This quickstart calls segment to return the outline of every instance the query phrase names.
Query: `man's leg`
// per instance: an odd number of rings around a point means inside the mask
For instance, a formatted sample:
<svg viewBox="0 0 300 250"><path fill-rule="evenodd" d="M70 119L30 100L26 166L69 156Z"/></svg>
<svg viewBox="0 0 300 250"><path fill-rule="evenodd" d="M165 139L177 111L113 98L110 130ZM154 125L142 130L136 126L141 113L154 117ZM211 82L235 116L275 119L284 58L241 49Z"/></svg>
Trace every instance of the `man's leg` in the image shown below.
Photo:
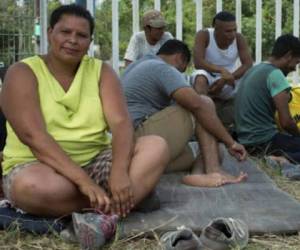
<svg viewBox="0 0 300 250"><path fill-rule="evenodd" d="M202 153L203 162L205 170L206 175L191 175L187 176L182 180L186 184L196 186L218 186L229 183L236 183L241 181L245 179L247 175L243 173L236 177L230 175L222 170L221 163L220 154L216 138L209 133L197 122L196 129L196 135L198 139L200 145L200 149ZM207 107L207 112L208 112L216 117L215 107L214 102L208 102Z"/></svg>
<svg viewBox="0 0 300 250"><path fill-rule="evenodd" d="M218 172L220 172L221 168L221 164L218 149L218 144L215 138L210 134L199 124L197 124L196 129L196 133L200 146L202 154L202 157L204 165L204 169L205 173Z"/></svg>
<svg viewBox="0 0 300 250"><path fill-rule="evenodd" d="M234 100L233 98L226 100L222 100L217 98L213 98L215 104L218 117L219 117L223 124L227 129L231 128L234 122ZM198 75L194 77L194 84L193 84L195 91L199 94L208 95L209 85L210 81L212 86L215 82L219 80L219 78L206 75Z"/></svg>
<svg viewBox="0 0 300 250"><path fill-rule="evenodd" d="M197 75L196 77L195 75L194 82L193 86L196 91L198 94L202 94L207 95L208 93L209 84L208 83L207 77L203 75Z"/></svg>
<svg viewBox="0 0 300 250"><path fill-rule="evenodd" d="M190 155L192 154L185 148L190 138L194 134L193 121L191 114L181 107L177 106L173 106L165 109L152 116L137 129L135 134L137 138L142 135L153 134L159 135L165 139L169 145L171 158L171 164L180 159L184 159L183 154L185 151ZM206 169L206 174L189 175L183 179L183 182L189 185L200 186L219 186L228 183L232 183L240 181L246 177L243 175L237 177L233 177L221 171L219 159L218 145L214 137L207 133L208 132L198 125L196 133L199 139L201 152L205 159L203 159ZM179 167L179 164L175 164L176 168L171 165L167 168L168 172L180 169L183 170L191 169L192 161L188 163L183 163L183 166ZM199 156L193 167L193 173L197 172L201 172L202 164L201 166L202 160Z"/></svg>
<svg viewBox="0 0 300 250"><path fill-rule="evenodd" d="M224 100L218 99L214 99L214 102L216 106L216 109L218 117L219 117L223 124L228 130L233 128L234 122L234 98L230 98L232 99Z"/></svg>
<svg viewBox="0 0 300 250"><path fill-rule="evenodd" d="M135 132L135 137L137 138L141 136L150 135L156 135L160 136L165 139L168 144L170 151L170 165L169 163L166 171L169 172L189 169L194 160L193 155L190 149L186 147L189 141L193 134L194 130L193 120L192 115L180 106L175 105L166 108L163 110L153 115L137 128Z"/></svg>
<svg viewBox="0 0 300 250"><path fill-rule="evenodd" d="M271 143L271 145L268 150L268 153L272 153L281 155L285 156L290 160L299 164L300 162L300 138L299 136L295 136L279 133L278 133L272 138Z"/></svg>
<svg viewBox="0 0 300 250"><path fill-rule="evenodd" d="M165 169L165 173L175 172L184 171L188 170L193 164L195 161L197 155L194 155L193 151L192 150L189 146L190 145L186 145L182 152L178 157L168 164L167 168Z"/></svg>
<svg viewBox="0 0 300 250"><path fill-rule="evenodd" d="M198 138L202 155L202 159L204 167L204 174L198 174L188 175L184 177L183 182L188 185L196 186L200 186L213 187L231 183L238 183L242 181L248 176L241 172L240 175L236 177L229 174L222 170L221 163L219 148L217 141L214 137L210 134L199 124L197 124L196 129L196 134ZM198 167L202 169L202 164ZM197 166L194 166L194 169L197 169Z"/></svg>

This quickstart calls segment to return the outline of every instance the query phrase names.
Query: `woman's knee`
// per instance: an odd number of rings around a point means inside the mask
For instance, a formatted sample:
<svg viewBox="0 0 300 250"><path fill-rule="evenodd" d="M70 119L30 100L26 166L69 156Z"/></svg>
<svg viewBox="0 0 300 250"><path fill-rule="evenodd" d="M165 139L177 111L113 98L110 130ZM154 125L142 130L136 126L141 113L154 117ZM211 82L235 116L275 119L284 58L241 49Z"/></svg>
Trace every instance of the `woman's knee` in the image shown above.
<svg viewBox="0 0 300 250"><path fill-rule="evenodd" d="M42 176L41 174L37 175L23 175L21 173L13 180L11 188L11 196L12 200L21 200L26 199L34 201L38 201L46 203L53 202L63 196L67 197L66 193L70 194L75 192L76 190L75 186L69 181L61 176L59 176L55 173L53 174L57 175L57 178L49 176Z"/></svg>
<svg viewBox="0 0 300 250"><path fill-rule="evenodd" d="M44 184L46 183L41 180L39 180L31 176L26 176L21 174L14 178L14 179L11 184L11 192L12 198L19 198L20 196L29 197L33 197L38 198L38 197L46 195L45 191L46 187L50 187L49 186Z"/></svg>

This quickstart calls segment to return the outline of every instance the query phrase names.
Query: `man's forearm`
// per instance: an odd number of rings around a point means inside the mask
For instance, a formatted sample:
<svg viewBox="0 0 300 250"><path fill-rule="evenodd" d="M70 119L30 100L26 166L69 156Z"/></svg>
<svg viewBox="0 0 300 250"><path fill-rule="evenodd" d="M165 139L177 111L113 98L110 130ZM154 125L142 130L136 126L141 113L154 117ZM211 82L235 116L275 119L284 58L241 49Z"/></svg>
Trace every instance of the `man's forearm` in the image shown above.
<svg viewBox="0 0 300 250"><path fill-rule="evenodd" d="M288 127L287 125L284 129L290 134L294 136L300 136L300 132L295 122L291 122Z"/></svg>
<svg viewBox="0 0 300 250"><path fill-rule="evenodd" d="M232 74L234 76L235 80L237 80L241 78L251 66L252 65L241 65L240 67L235 70Z"/></svg>
<svg viewBox="0 0 300 250"><path fill-rule="evenodd" d="M225 84L225 83L224 79L220 78L211 85L208 90L208 93L213 96L214 95L215 95L219 94L222 90Z"/></svg>
<svg viewBox="0 0 300 250"><path fill-rule="evenodd" d="M204 129L205 129L211 134L226 145L227 147L231 147L235 142L231 136L227 131L217 116L215 112L205 112L202 110L198 110L194 112L194 115L196 119Z"/></svg>
<svg viewBox="0 0 300 250"><path fill-rule="evenodd" d="M195 63L195 69L203 69L209 72L216 73L221 73L222 69L222 67L210 63L205 60L201 60L197 63Z"/></svg>

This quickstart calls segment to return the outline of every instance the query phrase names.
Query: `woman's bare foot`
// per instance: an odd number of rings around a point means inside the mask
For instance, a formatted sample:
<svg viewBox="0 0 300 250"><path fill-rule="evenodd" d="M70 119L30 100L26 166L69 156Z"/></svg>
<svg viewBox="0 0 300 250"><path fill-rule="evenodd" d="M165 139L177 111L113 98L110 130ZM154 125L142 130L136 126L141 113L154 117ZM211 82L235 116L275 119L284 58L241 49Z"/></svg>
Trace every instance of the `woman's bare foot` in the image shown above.
<svg viewBox="0 0 300 250"><path fill-rule="evenodd" d="M202 174L188 175L184 177L183 176L182 183L192 186L205 187L218 187L226 184L230 184L239 183L247 179L247 174L242 172L237 176L236 177L223 172L214 172L216 173Z"/></svg>

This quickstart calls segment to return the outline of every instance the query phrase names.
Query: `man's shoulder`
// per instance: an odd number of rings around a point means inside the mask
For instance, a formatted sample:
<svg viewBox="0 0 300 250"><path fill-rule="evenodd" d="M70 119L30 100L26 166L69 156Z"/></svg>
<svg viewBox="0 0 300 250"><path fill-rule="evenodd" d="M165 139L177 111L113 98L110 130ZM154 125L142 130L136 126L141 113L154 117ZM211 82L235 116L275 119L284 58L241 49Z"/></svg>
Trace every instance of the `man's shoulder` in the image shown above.
<svg viewBox="0 0 300 250"><path fill-rule="evenodd" d="M148 67L154 67L155 69L159 69L160 67L163 68L168 67L166 68L170 67L170 65L166 63L157 56L156 55L152 55L148 54L149 55L144 56L144 60L140 63L144 63Z"/></svg>
<svg viewBox="0 0 300 250"><path fill-rule="evenodd" d="M269 74L268 76L274 80L278 79L278 81L282 81L287 82L286 78L284 74L280 68L278 68L271 64L267 65L269 66L264 66L269 69Z"/></svg>
<svg viewBox="0 0 300 250"><path fill-rule="evenodd" d="M251 57L250 52L249 46L247 42L247 40L243 34L238 32L236 34L236 39L235 37L234 43L237 48L238 51L243 53L247 53L243 55L246 55L248 54L249 57Z"/></svg>
<svg viewBox="0 0 300 250"><path fill-rule="evenodd" d="M266 70L270 72L274 71L275 70L277 71L278 69L281 73L281 70L280 69L276 67L272 64L266 61L267 62L262 62L254 66L253 65L253 70Z"/></svg>
<svg viewBox="0 0 300 250"><path fill-rule="evenodd" d="M152 74L154 74L158 76L162 76L166 77L170 75L170 74L174 76L180 76L181 74L176 68L162 60L159 56L155 56L153 57L149 57L149 59L142 62L144 70Z"/></svg>
<svg viewBox="0 0 300 250"><path fill-rule="evenodd" d="M210 33L210 31L211 33L210 28L204 28L206 29L202 29L198 31L197 30L196 37L198 38L196 38L198 42L204 42L206 46L204 47L207 47L209 41Z"/></svg>
<svg viewBox="0 0 300 250"><path fill-rule="evenodd" d="M140 31L135 33L132 35L132 38L138 41L144 41L146 39L145 32L144 31Z"/></svg>
<svg viewBox="0 0 300 250"><path fill-rule="evenodd" d="M285 77L283 72L278 68L272 64L268 62L260 62L262 63L256 65L249 70L250 74L252 71L252 78L259 79L264 79L269 87L271 88L275 88L275 84L276 86L279 82L279 85L283 86L282 83L288 87L289 85Z"/></svg>
<svg viewBox="0 0 300 250"><path fill-rule="evenodd" d="M149 54L141 58L136 61L133 62L129 65L128 66L124 72L121 77L121 79L123 79L131 72L140 71L138 72L145 70L146 74L149 70L149 68L150 66L152 71L154 67L154 66L158 64L159 65L161 60L159 60L158 56Z"/></svg>
<svg viewBox="0 0 300 250"><path fill-rule="evenodd" d="M145 64L143 63L149 64L147 63L154 64L159 64L161 62L160 58L156 55L150 54L146 54L146 55L142 57L135 62L133 63L136 65Z"/></svg>
<svg viewBox="0 0 300 250"><path fill-rule="evenodd" d="M246 41L246 40L243 34L238 32L236 34L236 39L235 39L237 43L240 43Z"/></svg>
<svg viewBox="0 0 300 250"><path fill-rule="evenodd" d="M166 31L166 33L165 31L162 37L163 40L167 40L172 39L174 38L172 34L170 32Z"/></svg>
<svg viewBox="0 0 300 250"><path fill-rule="evenodd" d="M269 70L269 65L268 65L264 63L260 63L258 64L257 64L252 67L247 71L242 79L242 82L247 81L245 82L251 81L259 77L260 78L265 78L266 74Z"/></svg>
<svg viewBox="0 0 300 250"><path fill-rule="evenodd" d="M213 28L203 28L205 29L201 29L197 31L197 34L200 35L208 36L210 32L214 30Z"/></svg>

